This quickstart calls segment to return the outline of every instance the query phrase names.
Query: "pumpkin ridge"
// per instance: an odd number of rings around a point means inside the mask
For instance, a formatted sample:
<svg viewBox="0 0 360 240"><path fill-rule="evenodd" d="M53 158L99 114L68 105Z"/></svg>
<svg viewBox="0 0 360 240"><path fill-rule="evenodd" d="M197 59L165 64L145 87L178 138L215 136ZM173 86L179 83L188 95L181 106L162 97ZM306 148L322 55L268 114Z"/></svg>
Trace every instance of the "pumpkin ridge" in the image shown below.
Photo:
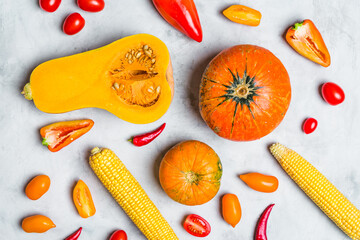
<svg viewBox="0 0 360 240"><path fill-rule="evenodd" d="M195 168L195 164L197 160L199 152L199 148L198 147L194 158L194 160L191 168L194 172L195 171L194 168Z"/></svg>
<svg viewBox="0 0 360 240"><path fill-rule="evenodd" d="M232 122L232 126L230 136L232 136L234 125L236 115L237 111L237 110L239 103L237 102L235 106L235 110L233 116Z"/></svg>
<svg viewBox="0 0 360 240"><path fill-rule="evenodd" d="M181 187L184 183L183 183L179 181L177 181L174 185L168 186L165 188L163 189L165 190L169 190L174 189L177 188L175 189L180 189Z"/></svg>
<svg viewBox="0 0 360 240"><path fill-rule="evenodd" d="M219 84L220 85L224 86L225 85L212 79L208 78L204 76L204 80L205 79L208 81Z"/></svg>
<svg viewBox="0 0 360 240"><path fill-rule="evenodd" d="M198 167L197 169L194 167L191 169L195 172L200 172L200 170L202 170L205 166L206 168L206 165L202 165L200 169ZM210 148L208 148L206 152L205 152L203 156L205 156L211 151L213 150ZM196 161L198 158L197 156ZM203 159L202 157L201 159Z"/></svg>
<svg viewBox="0 0 360 240"><path fill-rule="evenodd" d="M203 165L199 168L196 170L196 172L200 172L208 165L206 164ZM195 170L194 169L194 171L195 171Z"/></svg>
<svg viewBox="0 0 360 240"><path fill-rule="evenodd" d="M164 163L177 170L181 171L181 169L180 169L174 165L170 163L170 162L165 160Z"/></svg>
<svg viewBox="0 0 360 240"><path fill-rule="evenodd" d="M201 188L204 188L202 185L201 186L197 186L198 192L201 192L201 195L205 195L207 198L211 199L214 197L209 195L208 196L209 191L206 191L205 189L205 191Z"/></svg>

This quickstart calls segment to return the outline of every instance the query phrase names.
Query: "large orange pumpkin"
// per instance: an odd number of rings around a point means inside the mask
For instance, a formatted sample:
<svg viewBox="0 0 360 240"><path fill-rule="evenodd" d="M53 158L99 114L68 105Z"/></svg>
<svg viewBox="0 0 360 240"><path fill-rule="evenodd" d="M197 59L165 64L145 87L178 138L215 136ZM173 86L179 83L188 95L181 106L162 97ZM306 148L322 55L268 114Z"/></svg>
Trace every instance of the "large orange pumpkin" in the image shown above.
<svg viewBox="0 0 360 240"><path fill-rule="evenodd" d="M222 173L222 167L220 159L213 149L204 143L193 140L179 143L168 151L162 160L159 173L160 182L162 187L169 197L178 202L187 205L198 205L203 204L211 200L219 190Z"/></svg>
<svg viewBox="0 0 360 240"><path fill-rule="evenodd" d="M200 109L201 115L207 124L215 133L224 138L235 141L249 141L258 139L272 132L282 121L289 106L291 97L291 89L289 77L287 72L281 61L268 50L261 47L250 45L239 45L227 49L218 54L208 65L203 75L200 87Z"/></svg>

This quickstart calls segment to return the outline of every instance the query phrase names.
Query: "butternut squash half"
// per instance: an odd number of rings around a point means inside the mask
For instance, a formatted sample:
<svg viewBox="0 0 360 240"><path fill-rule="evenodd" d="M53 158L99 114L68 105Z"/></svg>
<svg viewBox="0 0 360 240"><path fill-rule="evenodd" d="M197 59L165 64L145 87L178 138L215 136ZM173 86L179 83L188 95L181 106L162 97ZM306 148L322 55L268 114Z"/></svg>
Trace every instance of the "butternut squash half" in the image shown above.
<svg viewBox="0 0 360 240"><path fill-rule="evenodd" d="M31 75L29 83L25 85L23 93L26 99L33 100L39 110L49 113L62 113L83 108L92 107L104 109L124 120L132 123L143 124L152 122L160 118L168 109L172 100L174 83L172 67L169 53L167 47L160 39L148 34L140 34L123 38L101 48L82 53L45 62L36 67Z"/></svg>

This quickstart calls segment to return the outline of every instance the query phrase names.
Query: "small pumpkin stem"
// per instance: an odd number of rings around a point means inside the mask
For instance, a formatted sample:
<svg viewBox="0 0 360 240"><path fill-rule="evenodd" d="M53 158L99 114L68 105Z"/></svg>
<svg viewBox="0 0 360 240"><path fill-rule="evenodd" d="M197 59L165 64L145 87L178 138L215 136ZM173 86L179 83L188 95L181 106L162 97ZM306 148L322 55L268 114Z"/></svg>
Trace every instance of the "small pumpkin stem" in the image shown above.
<svg viewBox="0 0 360 240"><path fill-rule="evenodd" d="M31 88L30 83L27 83L24 87L22 92L20 93L28 100L33 100Z"/></svg>
<svg viewBox="0 0 360 240"><path fill-rule="evenodd" d="M185 177L186 181L192 184L196 184L199 180L199 179L196 173L195 173L191 171L190 172L186 172L185 175Z"/></svg>
<svg viewBox="0 0 360 240"><path fill-rule="evenodd" d="M249 91L248 87L244 86L240 86L236 91L237 95L241 98L246 98L249 92Z"/></svg>

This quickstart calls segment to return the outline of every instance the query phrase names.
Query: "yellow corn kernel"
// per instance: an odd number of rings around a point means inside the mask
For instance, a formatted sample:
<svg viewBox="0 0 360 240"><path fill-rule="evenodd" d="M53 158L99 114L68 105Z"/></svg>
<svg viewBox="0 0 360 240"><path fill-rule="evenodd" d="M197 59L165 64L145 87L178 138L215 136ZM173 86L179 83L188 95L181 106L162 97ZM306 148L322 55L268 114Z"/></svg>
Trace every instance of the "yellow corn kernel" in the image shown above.
<svg viewBox="0 0 360 240"><path fill-rule="evenodd" d="M120 159L116 156L114 152L107 148L101 149L96 147L92 150L89 162L91 167L100 180L131 219L149 240L179 240L170 226L150 199L140 185L127 169Z"/></svg>
<svg viewBox="0 0 360 240"><path fill-rule="evenodd" d="M273 155L288 174L298 185L318 206L333 222L353 240L360 240L360 211L323 175L307 161L294 151L278 143L271 146L270 150Z"/></svg>

